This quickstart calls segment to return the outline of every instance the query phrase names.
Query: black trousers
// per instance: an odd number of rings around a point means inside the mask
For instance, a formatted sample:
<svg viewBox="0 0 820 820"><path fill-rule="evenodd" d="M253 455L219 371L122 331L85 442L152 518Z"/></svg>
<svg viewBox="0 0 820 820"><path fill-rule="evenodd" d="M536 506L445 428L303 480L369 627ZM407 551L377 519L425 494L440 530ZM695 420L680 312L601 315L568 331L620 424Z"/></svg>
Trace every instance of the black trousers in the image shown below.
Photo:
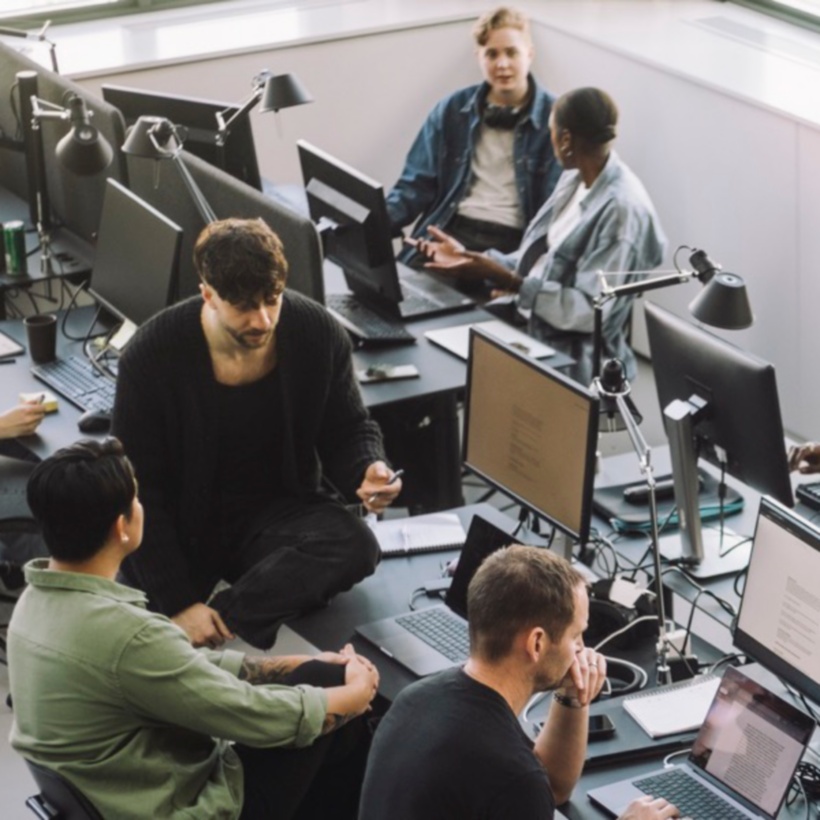
<svg viewBox="0 0 820 820"><path fill-rule="evenodd" d="M236 522L222 534L224 561L219 574L232 585L215 595L209 603L220 614L230 629L252 645L263 648L272 646L282 623L312 609L326 605L332 596L351 587L374 571L380 556L378 544L370 528L343 505L323 498L310 501L288 499L277 501L247 522Z"/></svg>
<svg viewBox="0 0 820 820"><path fill-rule="evenodd" d="M300 749L258 749L236 744L235 749L242 762L245 782L243 809L239 820L355 820L358 812L359 799L371 737L365 718L359 717L336 731L321 737L310 746ZM311 660L298 668L286 679L288 684L308 683L325 688L344 684L344 667Z"/></svg>

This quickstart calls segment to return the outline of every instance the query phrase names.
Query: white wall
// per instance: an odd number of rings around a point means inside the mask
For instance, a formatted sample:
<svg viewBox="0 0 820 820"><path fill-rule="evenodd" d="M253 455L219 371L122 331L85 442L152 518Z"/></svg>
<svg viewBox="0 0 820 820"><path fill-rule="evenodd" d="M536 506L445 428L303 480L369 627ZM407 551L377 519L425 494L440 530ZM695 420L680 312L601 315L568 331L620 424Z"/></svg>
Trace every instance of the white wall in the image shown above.
<svg viewBox="0 0 820 820"><path fill-rule="evenodd" d="M471 23L453 23L337 40L133 72L125 72L79 81L95 92L106 82L235 102L249 94L251 78L262 68L295 73L314 96L314 103L282 111L279 115L252 113L252 122L262 176L283 183L301 182L294 140L304 138L390 186L399 173L407 150L430 107L448 91L481 80L470 36ZM281 122L282 138L277 135L276 116Z"/></svg>
<svg viewBox="0 0 820 820"><path fill-rule="evenodd" d="M820 437L820 390L811 356L820 349L820 325L814 317L820 306L820 235L814 215L820 212L820 131L787 112L721 90L717 83L664 66L656 53L650 58L593 40L549 17L547 3L534 28L537 74L554 93L589 83L609 89L621 108L621 134L616 148L643 180L655 202L673 249L680 244L698 246L747 280L756 316L755 327L726 337L776 364L786 428L799 437ZM380 33L81 80L95 91L103 81L237 102L246 94L251 76L261 68L296 72L315 96L317 102L280 113L284 138L277 137L273 115L252 114L262 173L277 182L294 183L300 181L294 141L302 136L389 185L398 174L407 149L428 109L442 94L478 79L470 35L470 21ZM651 297L683 314L700 286L693 282ZM563 3L564 18L573 10ZM681 32L693 37L691 25Z"/></svg>

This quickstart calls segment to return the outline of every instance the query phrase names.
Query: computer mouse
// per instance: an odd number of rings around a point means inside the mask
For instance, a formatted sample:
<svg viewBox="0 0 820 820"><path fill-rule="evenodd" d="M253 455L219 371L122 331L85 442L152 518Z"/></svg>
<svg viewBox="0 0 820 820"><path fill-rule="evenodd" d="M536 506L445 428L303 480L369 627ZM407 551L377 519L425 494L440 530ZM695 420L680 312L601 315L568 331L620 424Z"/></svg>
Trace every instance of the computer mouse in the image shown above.
<svg viewBox="0 0 820 820"><path fill-rule="evenodd" d="M97 410L89 410L82 414L78 421L78 427L81 432L86 433L100 433L109 432L111 425L111 414L105 411Z"/></svg>

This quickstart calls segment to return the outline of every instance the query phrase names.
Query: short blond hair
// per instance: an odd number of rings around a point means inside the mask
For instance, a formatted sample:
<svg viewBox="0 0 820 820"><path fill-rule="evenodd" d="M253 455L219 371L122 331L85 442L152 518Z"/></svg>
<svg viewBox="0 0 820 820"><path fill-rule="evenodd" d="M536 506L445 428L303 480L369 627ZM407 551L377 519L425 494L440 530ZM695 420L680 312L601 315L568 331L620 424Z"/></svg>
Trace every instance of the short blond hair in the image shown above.
<svg viewBox="0 0 820 820"><path fill-rule="evenodd" d="M527 40L531 42L530 26L528 17L522 12L514 8L502 6L483 14L476 23L473 29L473 36L478 46L485 46L492 31L505 28L511 28L519 30L526 36Z"/></svg>

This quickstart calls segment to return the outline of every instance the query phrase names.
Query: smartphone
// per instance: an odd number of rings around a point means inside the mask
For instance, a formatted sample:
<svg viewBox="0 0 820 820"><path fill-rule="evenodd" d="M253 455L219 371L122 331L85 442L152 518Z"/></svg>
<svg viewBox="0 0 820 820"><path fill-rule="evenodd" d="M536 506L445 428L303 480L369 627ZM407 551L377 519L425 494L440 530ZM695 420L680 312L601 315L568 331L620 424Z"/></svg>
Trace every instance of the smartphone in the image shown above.
<svg viewBox="0 0 820 820"><path fill-rule="evenodd" d="M615 727L609 715L603 714L598 715L590 715L589 720L589 741L612 737L615 733Z"/></svg>

